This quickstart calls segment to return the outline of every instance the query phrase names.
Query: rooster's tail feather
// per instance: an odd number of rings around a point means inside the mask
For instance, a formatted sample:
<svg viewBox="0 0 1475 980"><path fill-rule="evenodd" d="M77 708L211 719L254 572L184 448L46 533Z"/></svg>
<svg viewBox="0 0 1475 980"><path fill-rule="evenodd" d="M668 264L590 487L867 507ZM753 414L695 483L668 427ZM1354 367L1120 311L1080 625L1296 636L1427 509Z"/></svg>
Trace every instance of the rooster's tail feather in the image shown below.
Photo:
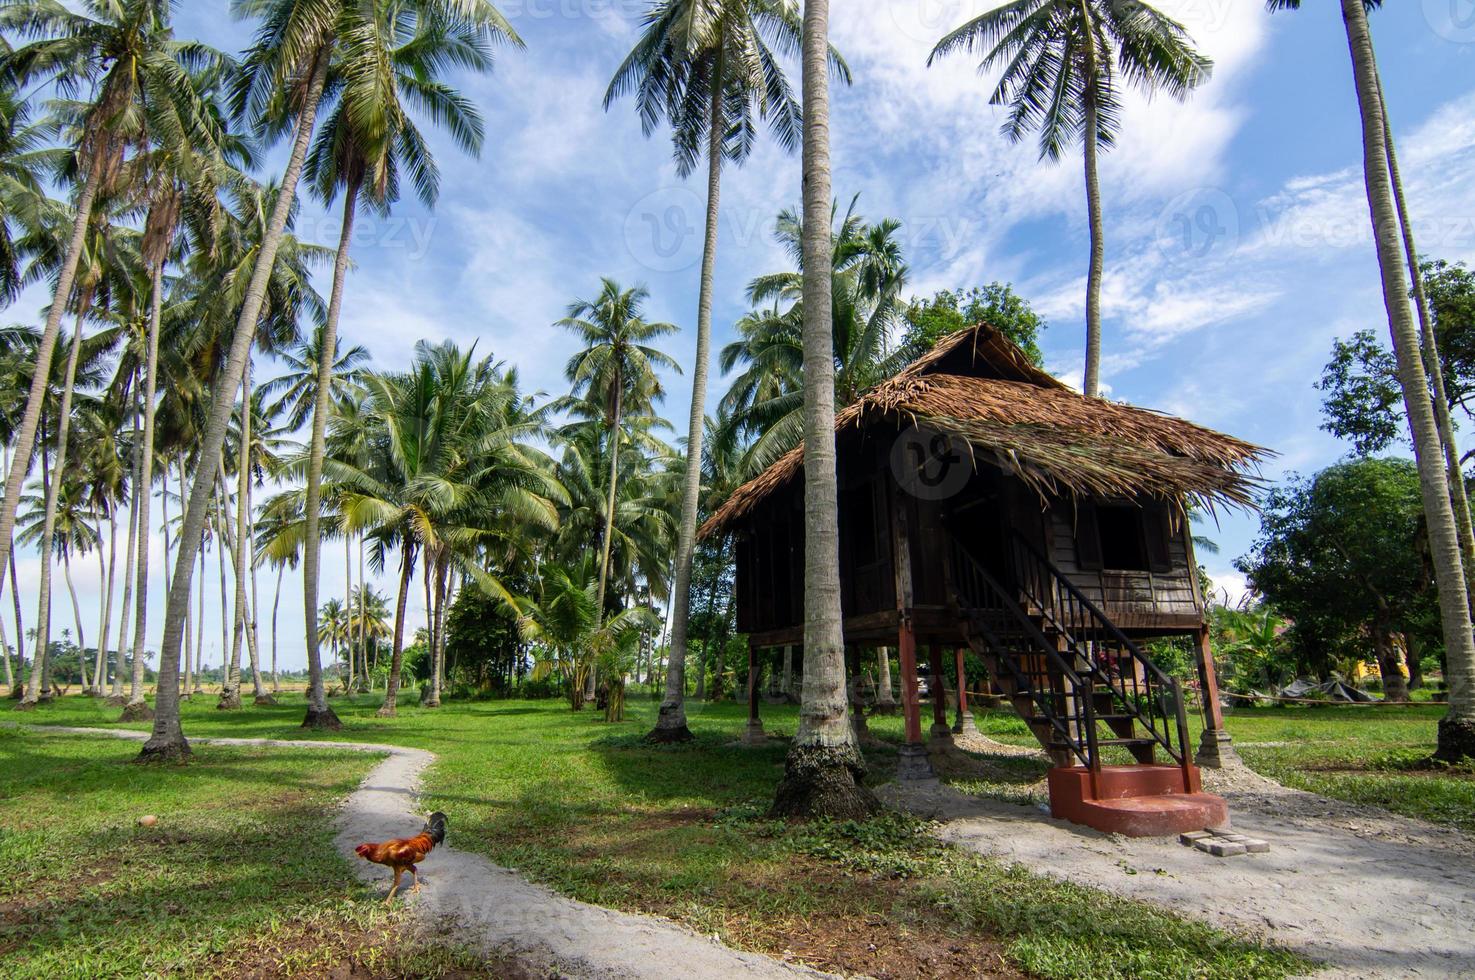
<svg viewBox="0 0 1475 980"><path fill-rule="evenodd" d="M438 811L430 815L426 829L435 845L439 845L443 843L446 835L447 819L445 814Z"/></svg>

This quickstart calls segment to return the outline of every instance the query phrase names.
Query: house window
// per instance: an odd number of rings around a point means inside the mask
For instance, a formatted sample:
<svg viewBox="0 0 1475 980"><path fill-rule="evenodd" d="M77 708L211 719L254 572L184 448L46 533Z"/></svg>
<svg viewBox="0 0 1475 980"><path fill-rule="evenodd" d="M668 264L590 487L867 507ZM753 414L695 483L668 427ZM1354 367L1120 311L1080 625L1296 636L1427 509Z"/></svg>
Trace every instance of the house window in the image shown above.
<svg viewBox="0 0 1475 980"><path fill-rule="evenodd" d="M1098 506L1096 512L1102 566L1107 569L1130 571L1151 571L1143 520L1143 513L1140 508L1127 506Z"/></svg>

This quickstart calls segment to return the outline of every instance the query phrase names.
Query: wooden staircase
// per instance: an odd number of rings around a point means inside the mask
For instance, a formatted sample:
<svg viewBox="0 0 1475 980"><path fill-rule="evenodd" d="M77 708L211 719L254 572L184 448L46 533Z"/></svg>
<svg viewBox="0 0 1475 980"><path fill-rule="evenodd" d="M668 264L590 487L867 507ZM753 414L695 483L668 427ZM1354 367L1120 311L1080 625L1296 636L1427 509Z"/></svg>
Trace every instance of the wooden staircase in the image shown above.
<svg viewBox="0 0 1475 980"><path fill-rule="evenodd" d="M955 540L950 543L949 593L969 644L1055 763L1049 778L1052 814L1105 831L1147 837L1228 824L1224 800L1202 792L1198 770L1192 765L1181 686L1157 666L1060 572L1016 532L1009 542L1003 582Z"/></svg>

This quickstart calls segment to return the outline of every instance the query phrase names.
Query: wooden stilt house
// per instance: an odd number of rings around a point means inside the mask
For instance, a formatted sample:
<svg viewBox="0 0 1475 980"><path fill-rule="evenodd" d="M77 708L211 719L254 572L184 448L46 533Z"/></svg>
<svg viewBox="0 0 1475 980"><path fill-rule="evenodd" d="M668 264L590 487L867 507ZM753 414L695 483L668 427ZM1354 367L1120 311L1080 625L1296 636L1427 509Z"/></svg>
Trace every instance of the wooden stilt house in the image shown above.
<svg viewBox="0 0 1475 980"><path fill-rule="evenodd" d="M1142 640L1170 635L1193 638L1206 713L1206 747L1226 744L1207 644L1206 611L1185 510L1190 505L1249 505L1261 448L1163 414L1081 396L1031 364L1016 347L988 327L960 331L838 415L836 424L843 623L847 646L898 648L907 737L901 775L930 776L922 733L917 651L927 650L935 737L948 737L947 708L942 696L942 656L955 657L960 731L970 727L962 653L971 649L1056 762L1050 778L1052 806L1058 816L1126 833L1165 833L1223 823L1224 802L1201 791L1190 747L1181 687L1143 652ZM750 727L757 726L756 650L803 643L803 452L800 446L736 491L700 530L703 536L731 534L736 541L738 629L750 636Z"/></svg>

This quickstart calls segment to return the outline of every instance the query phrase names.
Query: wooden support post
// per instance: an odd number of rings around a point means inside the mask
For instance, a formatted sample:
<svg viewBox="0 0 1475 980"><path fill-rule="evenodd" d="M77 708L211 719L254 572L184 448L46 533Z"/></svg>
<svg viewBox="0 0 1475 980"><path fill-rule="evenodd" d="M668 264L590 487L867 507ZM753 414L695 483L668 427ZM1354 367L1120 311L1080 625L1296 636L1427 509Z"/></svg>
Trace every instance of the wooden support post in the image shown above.
<svg viewBox="0 0 1475 980"><path fill-rule="evenodd" d="M1200 696L1204 727L1197 753L1194 760L1198 766L1208 768L1222 768L1226 761L1237 760L1232 744L1232 740L1225 727L1212 651L1210 632L1207 624L1200 630L1196 640L1196 664L1200 685Z"/></svg>
<svg viewBox="0 0 1475 980"><path fill-rule="evenodd" d="M911 569L911 552L908 529L910 498L896 499L893 494L893 558L899 626L898 645L906 744L899 751L897 775L899 780L935 779L921 733L916 638L912 622L913 588Z"/></svg>
<svg viewBox="0 0 1475 980"><path fill-rule="evenodd" d="M741 742L748 745L763 744L767 741L759 714L759 681L760 669L757 646L750 639L748 651L748 684L747 688L748 706L748 719Z"/></svg>
<svg viewBox="0 0 1475 980"><path fill-rule="evenodd" d="M920 700L918 686L918 670L915 637L909 620L904 620L900 630L898 644L902 677L902 696L905 725L905 738L908 745L922 746L920 715Z"/></svg>
<svg viewBox="0 0 1475 980"><path fill-rule="evenodd" d="M955 649L955 663L957 678L957 720L953 727L954 734L977 734L977 728L968 703L967 688L967 678L965 666L966 648L960 646Z"/></svg>
<svg viewBox="0 0 1475 980"><path fill-rule="evenodd" d="M930 680L929 685L931 696L933 720L929 734L931 738L951 742L952 730L947 721L947 704L945 676L942 664L942 648L935 644L929 646L929 670Z"/></svg>

